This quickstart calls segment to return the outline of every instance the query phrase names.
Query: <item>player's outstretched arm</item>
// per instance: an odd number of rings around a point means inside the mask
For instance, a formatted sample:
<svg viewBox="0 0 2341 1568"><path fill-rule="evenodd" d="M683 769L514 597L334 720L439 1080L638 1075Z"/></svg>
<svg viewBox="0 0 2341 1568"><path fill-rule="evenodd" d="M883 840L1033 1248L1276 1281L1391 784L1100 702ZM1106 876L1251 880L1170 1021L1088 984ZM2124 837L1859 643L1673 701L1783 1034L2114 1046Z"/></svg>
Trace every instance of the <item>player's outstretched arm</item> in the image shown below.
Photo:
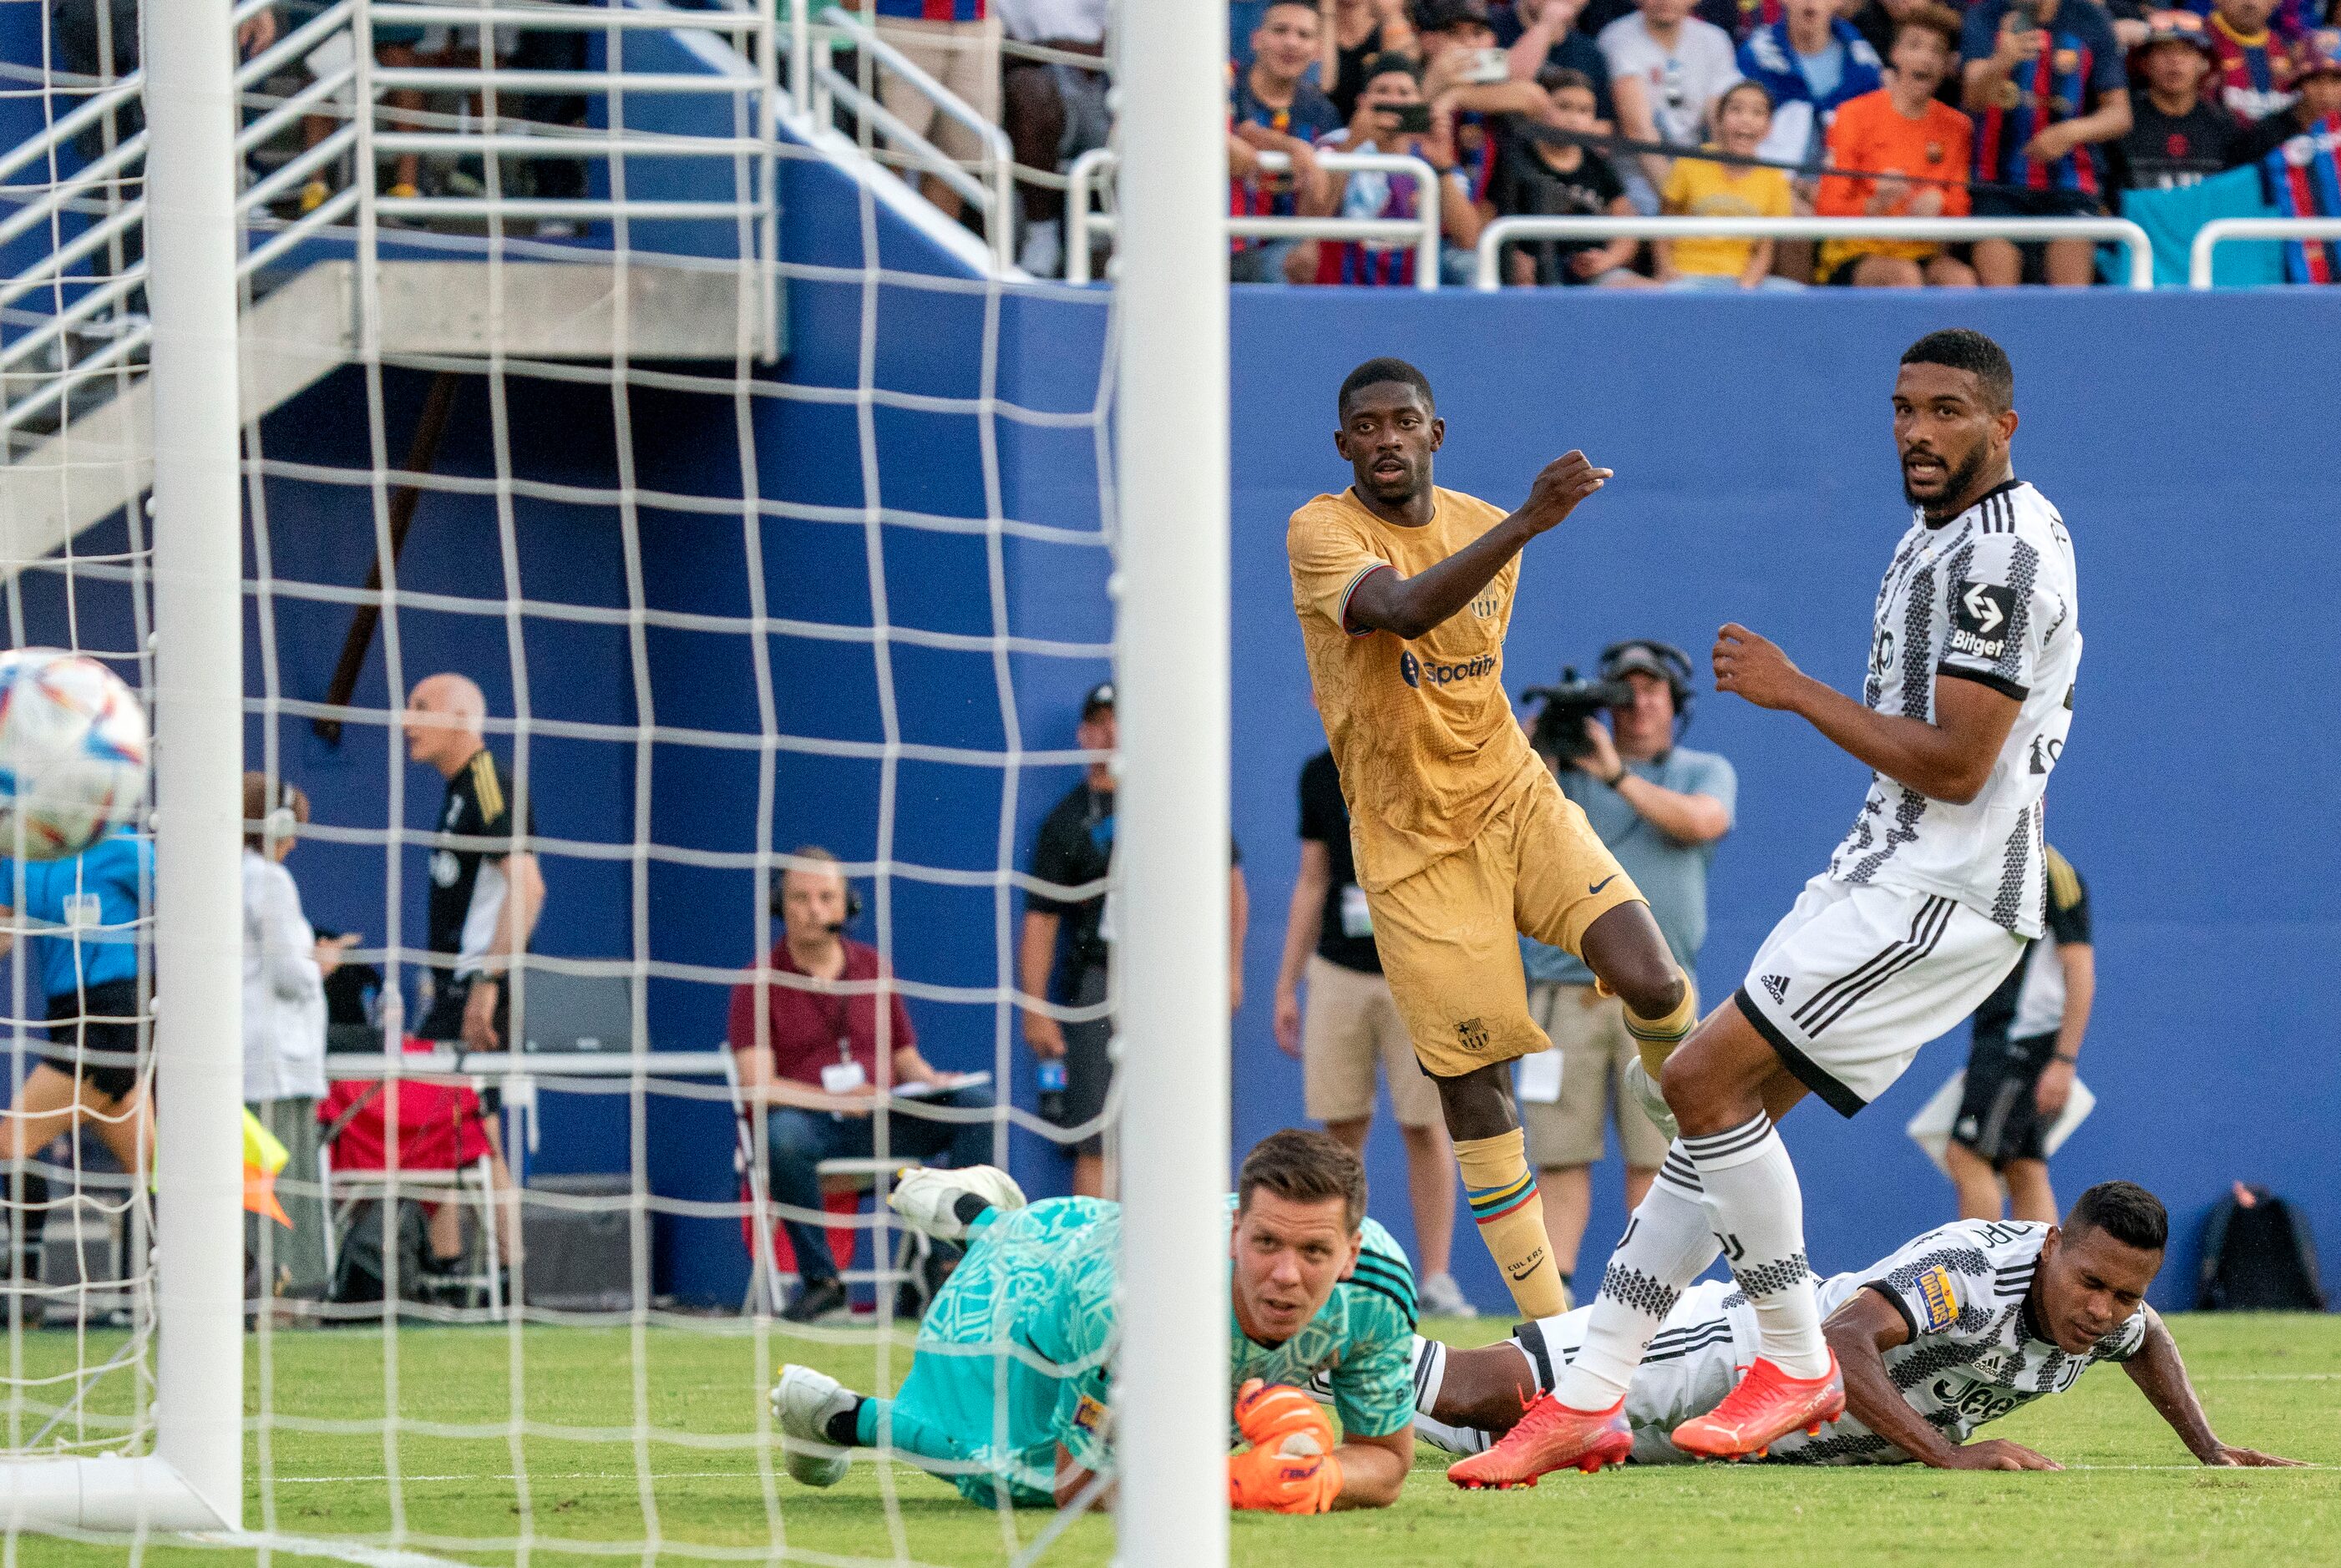
<svg viewBox="0 0 2341 1568"><path fill-rule="evenodd" d="M1579 503L1601 488L1613 471L1593 466L1581 452L1572 451L1544 467L1521 507L1469 545L1413 577L1400 577L1394 569L1378 570L1358 583L1348 600L1347 614L1350 629L1382 630L1410 640L1424 635L1463 609L1531 539L1560 523Z"/></svg>
<svg viewBox="0 0 2341 1568"><path fill-rule="evenodd" d="M1375 1437L1352 1436L1344 1441L1333 1451L1341 1466L1342 1486L1332 1505L1335 1511L1390 1506L1398 1498L1412 1464L1415 1443L1411 1424L1397 1432Z"/></svg>
<svg viewBox="0 0 2341 1568"><path fill-rule="evenodd" d="M1759 707L1798 713L1841 749L1883 775L1928 798L1961 805L1982 790L2020 711L2020 700L1979 681L1938 674L1934 684L1934 720L1879 713L1804 674L1777 645L1737 622L1720 628L1712 655L1717 689L1738 693Z"/></svg>
<svg viewBox="0 0 2341 1568"><path fill-rule="evenodd" d="M1952 1443L1909 1407L1886 1369L1883 1352L1908 1343L1912 1329L1900 1310L1874 1287L1858 1291L1826 1323L1823 1332L1842 1369L1848 1414L1921 1464L1937 1468L1980 1470L2057 1470L2063 1467L2047 1457L2015 1443L1990 1439L1963 1445Z"/></svg>
<svg viewBox="0 0 2341 1568"><path fill-rule="evenodd" d="M2203 1464L2213 1466L2290 1467L2303 1463L2225 1444L2215 1435L2190 1382L2176 1343L2159 1316L2147 1307L2147 1325L2141 1349L2122 1365L2128 1374L2187 1448Z"/></svg>

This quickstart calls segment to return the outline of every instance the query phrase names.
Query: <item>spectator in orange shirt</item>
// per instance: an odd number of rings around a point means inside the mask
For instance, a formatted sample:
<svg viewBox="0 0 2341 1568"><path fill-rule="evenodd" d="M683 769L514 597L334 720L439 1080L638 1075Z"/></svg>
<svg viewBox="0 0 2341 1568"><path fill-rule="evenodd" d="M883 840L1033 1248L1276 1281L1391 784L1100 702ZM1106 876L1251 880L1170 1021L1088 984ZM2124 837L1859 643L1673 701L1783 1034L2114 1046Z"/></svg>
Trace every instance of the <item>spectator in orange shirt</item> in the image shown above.
<svg viewBox="0 0 2341 1568"><path fill-rule="evenodd" d="M1959 57L1960 19L1946 6L1926 2L1905 11L1896 23L1886 86L1841 104L1828 134L1827 163L1832 169L1863 171L1861 175L1832 174L1820 184L1815 209L1822 216L1966 216L1971 209L1965 184L1915 184L1910 175L1931 181L1962 182L1969 161L1973 124L1967 116L1937 99L1937 90ZM1881 287L1975 286L1977 274L1938 242L1877 240L1828 240L1820 250L1819 279L1828 284Z"/></svg>

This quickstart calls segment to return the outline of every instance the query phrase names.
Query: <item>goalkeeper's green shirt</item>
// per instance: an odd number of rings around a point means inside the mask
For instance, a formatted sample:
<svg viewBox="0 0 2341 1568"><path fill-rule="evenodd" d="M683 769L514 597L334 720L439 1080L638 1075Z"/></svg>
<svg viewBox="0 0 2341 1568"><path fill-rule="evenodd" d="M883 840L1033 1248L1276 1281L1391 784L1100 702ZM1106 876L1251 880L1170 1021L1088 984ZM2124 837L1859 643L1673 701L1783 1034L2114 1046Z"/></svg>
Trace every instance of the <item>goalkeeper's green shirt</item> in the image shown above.
<svg viewBox="0 0 2341 1568"><path fill-rule="evenodd" d="M900 1403L955 1429L980 1465L1045 1497L1059 1443L1084 1470L1111 1473L1111 1363L1118 1347L1117 1306L1121 1213L1117 1204L1095 1198L1052 1199L981 1223L960 1265L921 1325L917 1363ZM1328 1374L1341 1424L1352 1435L1386 1435L1412 1421L1411 1346L1417 1315L1411 1269L1401 1248L1376 1221L1367 1219L1359 1266L1300 1334L1280 1346L1249 1341L1230 1317L1230 1394L1250 1378L1303 1386L1319 1372ZM1003 1345L1022 1347L1001 1370L992 1365ZM1005 1385L1009 1410L998 1411L996 1392ZM1037 1374L1034 1358L1053 1365L1053 1374Z"/></svg>

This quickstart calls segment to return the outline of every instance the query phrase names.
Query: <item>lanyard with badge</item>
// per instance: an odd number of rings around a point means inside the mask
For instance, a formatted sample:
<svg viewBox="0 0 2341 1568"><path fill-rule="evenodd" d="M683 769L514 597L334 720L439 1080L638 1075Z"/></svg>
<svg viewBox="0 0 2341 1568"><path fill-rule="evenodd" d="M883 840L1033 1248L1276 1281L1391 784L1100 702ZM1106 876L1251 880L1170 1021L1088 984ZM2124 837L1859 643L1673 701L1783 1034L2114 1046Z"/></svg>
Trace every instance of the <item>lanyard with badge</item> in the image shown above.
<svg viewBox="0 0 2341 1568"><path fill-rule="evenodd" d="M852 1044L846 1020L846 1003L843 997L831 997L828 1021L834 1037L839 1059L821 1068L822 1088L833 1096L857 1093L868 1085L869 1080L862 1064L852 1057Z"/></svg>

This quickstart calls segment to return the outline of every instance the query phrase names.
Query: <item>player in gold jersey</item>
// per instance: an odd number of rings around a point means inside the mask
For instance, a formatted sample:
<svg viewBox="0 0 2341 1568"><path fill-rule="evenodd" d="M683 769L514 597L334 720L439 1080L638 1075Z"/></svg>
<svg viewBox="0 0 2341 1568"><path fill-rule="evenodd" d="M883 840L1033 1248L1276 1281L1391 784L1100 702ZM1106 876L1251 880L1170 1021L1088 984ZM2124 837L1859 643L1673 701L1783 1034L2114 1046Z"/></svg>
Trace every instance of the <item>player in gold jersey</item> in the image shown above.
<svg viewBox="0 0 2341 1568"><path fill-rule="evenodd" d="M1549 1252L1512 1090L1510 1061L1549 1045L1529 1013L1516 932L1578 954L1623 1004L1650 1077L1694 1022L1692 996L1640 894L1530 749L1501 685L1501 660L1523 547L1566 518L1611 475L1574 451L1547 465L1516 512L1433 485L1433 457L1446 435L1426 378L1404 361L1377 358L1354 370L1340 387L1336 448L1354 471L1350 488L1308 502L1290 518L1287 546L1310 670L1351 818L1355 859L1386 975L1422 1067L1437 1085L1475 1218L1522 1312L1533 1318L1564 1309L1567 1295Z"/></svg>

